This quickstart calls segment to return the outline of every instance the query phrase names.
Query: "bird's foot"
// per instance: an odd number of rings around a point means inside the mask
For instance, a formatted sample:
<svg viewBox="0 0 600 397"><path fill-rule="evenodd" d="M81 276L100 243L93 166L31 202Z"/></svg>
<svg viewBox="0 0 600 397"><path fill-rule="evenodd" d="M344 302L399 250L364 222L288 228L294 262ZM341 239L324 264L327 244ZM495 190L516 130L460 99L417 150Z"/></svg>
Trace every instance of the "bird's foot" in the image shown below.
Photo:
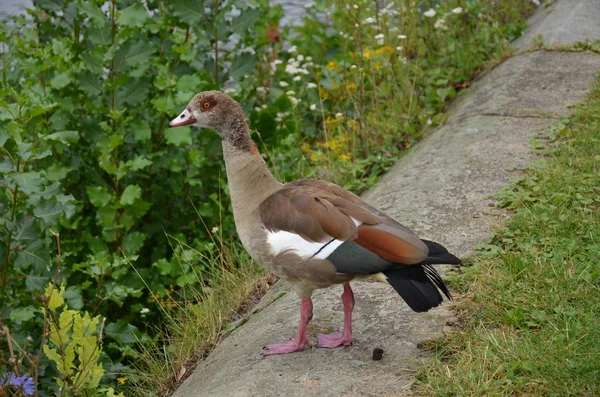
<svg viewBox="0 0 600 397"><path fill-rule="evenodd" d="M352 343L352 337L341 332L335 332L330 334L317 334L318 343L317 347L322 348L333 348L341 346L350 346Z"/></svg>
<svg viewBox="0 0 600 397"><path fill-rule="evenodd" d="M296 338L293 338L289 341L284 343L265 346L265 352L263 353L265 356L272 355L284 354L302 351L306 348L311 346L307 339L297 341Z"/></svg>

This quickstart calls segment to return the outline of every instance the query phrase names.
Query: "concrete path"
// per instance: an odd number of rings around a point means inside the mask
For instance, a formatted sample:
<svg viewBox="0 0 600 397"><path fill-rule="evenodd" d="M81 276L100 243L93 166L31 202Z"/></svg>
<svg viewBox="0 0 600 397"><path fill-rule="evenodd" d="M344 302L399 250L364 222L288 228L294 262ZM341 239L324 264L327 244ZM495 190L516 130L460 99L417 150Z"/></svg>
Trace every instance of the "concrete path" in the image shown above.
<svg viewBox="0 0 600 397"><path fill-rule="evenodd" d="M570 112L566 105L583 99L596 80L596 75L600 70L600 56L586 53L538 51L513 57L479 79L455 101L450 110L447 124L433 131L396 164L374 189L365 195L366 200L418 232L425 238L437 240L459 255L469 255L477 244L486 240L493 226L504 214L494 208L493 194L516 175L508 169L522 168L531 162L530 137L546 132L548 127ZM412 313L392 288L378 284L354 283L356 296L354 345L348 348L316 349L284 356L261 357L263 345L284 341L295 334L299 318L299 302L292 292L272 302L279 291L288 291L287 286L280 284L263 299L260 311L223 341L181 386L174 395L179 397L280 396L284 397L397 396L410 394L410 387L423 355L416 346L420 342L440 335L446 320L445 306L424 314ZM588 6L572 7L568 18L558 18L546 9L540 9L533 19L536 24L521 45L527 45L532 36L545 35L545 44L564 43L563 36L556 38L555 32L579 32L585 36L569 35L570 42L586 39L588 32L599 32L585 29L582 23L593 24L600 20L598 0L564 0L565 7L574 2ZM329 332L342 326L341 287L317 292L314 297L315 310L310 332ZM371 358L374 347L384 349L383 360L373 362ZM551 10L562 10L563 1L559 1ZM544 23L552 17L552 24Z"/></svg>

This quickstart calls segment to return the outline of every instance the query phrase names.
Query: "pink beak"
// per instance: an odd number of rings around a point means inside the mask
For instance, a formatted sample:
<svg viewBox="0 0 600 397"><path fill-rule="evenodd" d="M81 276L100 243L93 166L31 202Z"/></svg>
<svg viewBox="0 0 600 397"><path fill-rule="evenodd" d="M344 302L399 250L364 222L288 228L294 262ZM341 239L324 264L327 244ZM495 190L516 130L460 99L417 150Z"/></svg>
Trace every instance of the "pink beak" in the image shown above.
<svg viewBox="0 0 600 397"><path fill-rule="evenodd" d="M185 109L179 116L169 122L169 127L176 127L190 125L196 123L196 120L189 109Z"/></svg>

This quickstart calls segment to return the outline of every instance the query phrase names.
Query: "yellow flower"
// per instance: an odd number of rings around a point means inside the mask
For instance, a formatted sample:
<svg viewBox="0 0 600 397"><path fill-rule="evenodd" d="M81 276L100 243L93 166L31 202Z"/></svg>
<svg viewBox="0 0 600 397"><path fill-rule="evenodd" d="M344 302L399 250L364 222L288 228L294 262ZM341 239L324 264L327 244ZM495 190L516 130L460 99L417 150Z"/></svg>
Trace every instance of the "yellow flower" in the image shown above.
<svg viewBox="0 0 600 397"><path fill-rule="evenodd" d="M354 82L350 82L347 86L348 91L353 92L356 90L356 84Z"/></svg>
<svg viewBox="0 0 600 397"><path fill-rule="evenodd" d="M325 99L329 98L329 91L328 91L324 88L321 86L318 87L319 93L321 98L325 100Z"/></svg>
<svg viewBox="0 0 600 397"><path fill-rule="evenodd" d="M374 65L375 70L379 71L381 68L381 63L379 62L375 62Z"/></svg>
<svg viewBox="0 0 600 397"><path fill-rule="evenodd" d="M371 52L369 48L366 48L363 53L364 58L367 59L367 60L371 58Z"/></svg>
<svg viewBox="0 0 600 397"><path fill-rule="evenodd" d="M118 383L119 384L123 384L129 379L126 377L120 377L116 379Z"/></svg>
<svg viewBox="0 0 600 397"><path fill-rule="evenodd" d="M310 152L311 148L309 144L306 142L304 142L301 146L301 150L303 153L307 153Z"/></svg>
<svg viewBox="0 0 600 397"><path fill-rule="evenodd" d="M394 50L394 48L390 46L387 45L377 49L375 52L375 54L380 56L383 55L389 55L393 54Z"/></svg>
<svg viewBox="0 0 600 397"><path fill-rule="evenodd" d="M353 130L357 129L358 125L357 121L353 119L352 119L347 122L349 129Z"/></svg>
<svg viewBox="0 0 600 397"><path fill-rule="evenodd" d="M343 154L339 156L340 160L345 161L346 161L346 162L351 160L351 156L348 154Z"/></svg>
<svg viewBox="0 0 600 397"><path fill-rule="evenodd" d="M316 161L317 160L319 156L318 156L317 152L314 152L314 151L310 153L310 158L312 161Z"/></svg>
<svg viewBox="0 0 600 397"><path fill-rule="evenodd" d="M330 61L326 66L326 68L330 71L336 71L338 70L338 66L336 62L334 61Z"/></svg>

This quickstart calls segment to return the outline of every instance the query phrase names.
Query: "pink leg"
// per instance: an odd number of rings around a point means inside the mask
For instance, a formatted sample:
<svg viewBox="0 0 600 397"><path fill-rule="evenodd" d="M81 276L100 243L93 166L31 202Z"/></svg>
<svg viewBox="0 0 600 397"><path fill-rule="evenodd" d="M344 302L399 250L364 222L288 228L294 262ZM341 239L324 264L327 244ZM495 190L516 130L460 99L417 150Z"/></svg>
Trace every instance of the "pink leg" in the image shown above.
<svg viewBox="0 0 600 397"><path fill-rule="evenodd" d="M354 307L354 296L349 283L345 283L344 286L344 291L342 295L342 300L344 307L344 325L343 332L335 332L329 335L323 334L317 334L318 342L318 347L329 348L334 348L342 345L345 346L350 346L352 343L352 311Z"/></svg>
<svg viewBox="0 0 600 397"><path fill-rule="evenodd" d="M285 343L269 345L265 347L266 351L262 354L266 355L264 356L290 353L294 352L303 351L306 347L310 347L312 345L308 342L307 335L307 328L308 324L312 318L313 312L313 306L311 298L309 297L303 299L301 302L301 318L296 337Z"/></svg>

